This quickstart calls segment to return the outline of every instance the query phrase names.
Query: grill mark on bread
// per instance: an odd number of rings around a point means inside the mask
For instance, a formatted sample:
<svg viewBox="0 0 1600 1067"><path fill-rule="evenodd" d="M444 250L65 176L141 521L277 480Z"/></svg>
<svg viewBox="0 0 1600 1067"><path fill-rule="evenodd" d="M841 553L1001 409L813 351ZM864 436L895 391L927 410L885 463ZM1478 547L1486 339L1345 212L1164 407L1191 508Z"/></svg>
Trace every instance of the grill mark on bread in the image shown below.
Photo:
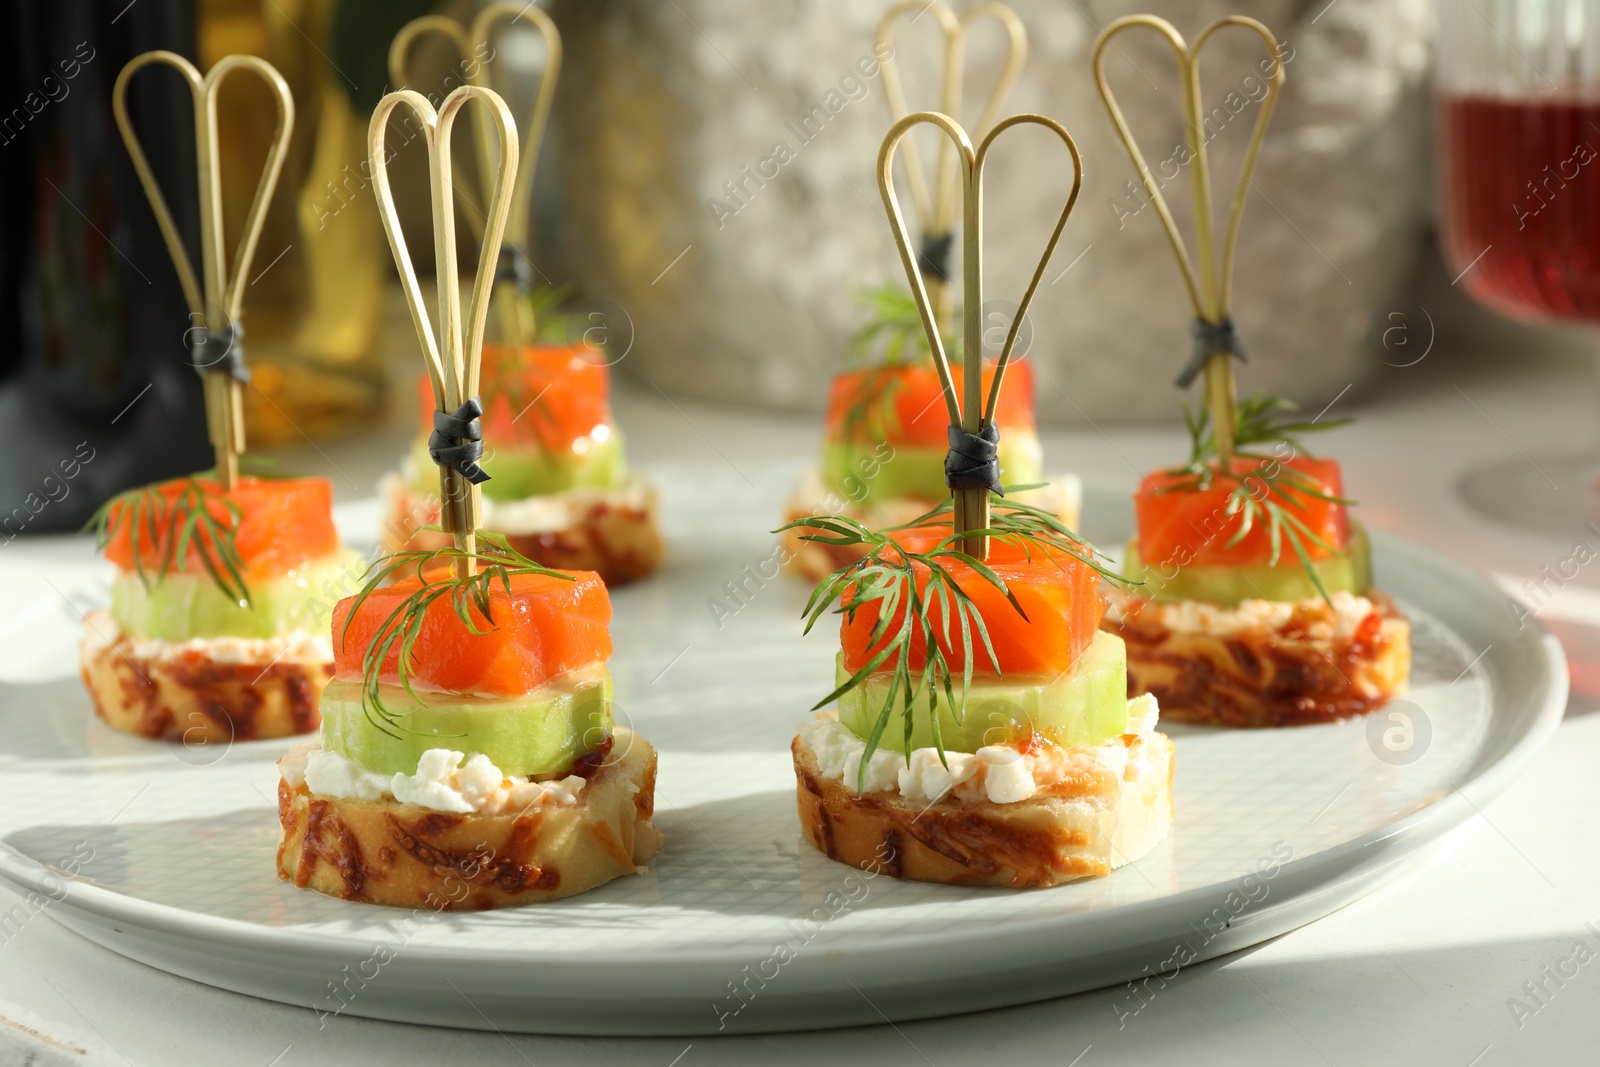
<svg viewBox="0 0 1600 1067"><path fill-rule="evenodd" d="M309 883L319 861L327 863L337 871L344 883L343 897L350 900L360 899L368 876L359 844L349 827L336 817L329 814L330 806L327 801L314 800L309 804L307 822L301 844L302 851L295 879L296 884L302 887ZM325 831L333 834L331 842L325 835Z"/></svg>
<svg viewBox="0 0 1600 1067"><path fill-rule="evenodd" d="M576 776L589 781L605 764L614 744L614 735L607 737L593 750L577 758L567 772L567 776Z"/></svg>
<svg viewBox="0 0 1600 1067"><path fill-rule="evenodd" d="M903 877L904 866L902 855L904 842L901 833L894 829L886 829L883 834L881 846L882 864L884 872L895 878Z"/></svg>

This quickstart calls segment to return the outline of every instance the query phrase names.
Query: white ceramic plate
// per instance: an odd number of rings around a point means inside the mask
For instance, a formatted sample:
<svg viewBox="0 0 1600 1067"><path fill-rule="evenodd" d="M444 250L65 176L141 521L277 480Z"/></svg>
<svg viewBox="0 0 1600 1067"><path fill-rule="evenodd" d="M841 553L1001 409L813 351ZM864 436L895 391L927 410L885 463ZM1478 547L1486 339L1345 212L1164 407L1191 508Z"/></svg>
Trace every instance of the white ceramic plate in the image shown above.
<svg viewBox="0 0 1600 1067"><path fill-rule="evenodd" d="M787 743L812 702L831 688L833 634L798 635L804 588L775 574L772 526L796 470L656 469L665 494L672 558L659 578L615 594L615 673L622 717L657 745L661 758L657 820L668 842L648 873L554 905L477 914L409 914L331 899L281 883L274 872L277 741L188 750L117 735L95 720L74 671L77 612L103 595L107 575L81 545L9 546L0 562L0 601L16 608L0 632L0 875L30 895L23 904L124 955L202 982L319 1011L463 1027L563 1033L688 1033L829 1027L931 1016L1024 1002L1161 973L1274 936L1331 912L1396 875L1426 845L1468 819L1519 772L1556 727L1566 698L1565 664L1557 642L1534 623L1521 628L1489 581L1399 540L1375 536L1377 574L1416 623L1414 684L1407 701L1373 717L1326 726L1248 732L1177 727L1176 830L1154 853L1106 878L1038 891L967 890L872 878L825 860L799 837ZM1087 533L1112 546L1128 528L1125 500L1089 495ZM1139 996L1129 989L1118 1010L1136 1012L1159 977ZM371 534L370 506L341 516Z"/></svg>

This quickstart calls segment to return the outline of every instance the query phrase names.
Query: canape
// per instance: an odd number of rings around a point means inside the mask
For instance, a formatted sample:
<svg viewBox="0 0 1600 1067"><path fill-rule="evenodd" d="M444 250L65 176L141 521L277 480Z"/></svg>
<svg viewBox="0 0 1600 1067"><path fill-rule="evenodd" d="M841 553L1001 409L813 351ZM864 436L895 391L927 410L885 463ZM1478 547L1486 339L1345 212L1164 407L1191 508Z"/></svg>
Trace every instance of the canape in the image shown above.
<svg viewBox="0 0 1600 1067"><path fill-rule="evenodd" d="M936 369L947 448L940 471L946 500L905 524L875 531L849 515L807 516L784 529L809 543L847 550L850 559L817 585L804 610L808 632L831 607L842 615L835 687L791 743L800 821L805 839L830 859L901 878L958 885L1045 886L1107 873L1146 854L1171 831L1174 752L1170 740L1156 730L1157 700L1127 697L1125 643L1098 627L1106 606L1101 578L1115 578L1055 512L1002 495L1004 388L1018 329L1076 201L1083 175L1077 146L1061 124L1033 114L1001 121L974 150L964 131L946 115L920 112L894 124L879 150L879 188ZM987 374L980 351L982 166L994 138L1019 123L1040 126L1059 137L1073 158L1073 184L992 369ZM895 148L915 126L932 124L960 147L964 196L963 355L949 358L912 251L892 183Z"/></svg>
<svg viewBox="0 0 1600 1067"><path fill-rule="evenodd" d="M786 505L786 522L817 514L837 513L857 520L872 530L910 522L948 496L943 470L948 425L937 371L925 343L915 356L903 356L899 346L888 360L839 373L833 380L829 393L822 464L806 469ZM1049 510L1069 526L1077 525L1082 484L1075 474L1054 474L1045 482L1042 450L1034 419L1034 387L1031 363L1011 362L995 419L1000 431L999 458L1001 476L1006 486L1027 487L1012 498ZM785 534L785 561L792 574L816 582L859 555L860 548L806 541L797 527ZM984 371L985 388L993 382L993 365ZM898 306L888 297L879 295L877 306Z"/></svg>
<svg viewBox="0 0 1600 1067"><path fill-rule="evenodd" d="M808 841L831 859L907 879L966 885L1045 886L1109 872L1146 854L1169 833L1172 816L1173 745L1157 729L1157 699L1127 698L1124 641L1096 627L1106 605L1093 555L1046 512L996 503L990 554L986 565L966 556L951 529L947 506L911 528L886 535L853 532L869 554L822 586L810 607L812 622L836 595L842 614L836 705L802 726L792 744L801 826ZM838 526L815 519L800 526L809 535L837 536Z"/></svg>
<svg viewBox="0 0 1600 1067"><path fill-rule="evenodd" d="M1299 440L1304 434L1341 425L1349 420L1299 419L1289 402L1259 395L1237 401L1233 365L1247 358L1230 312L1232 266L1246 192L1285 73L1282 48L1269 28L1246 16L1226 16L1203 28L1190 47L1171 24L1151 15L1118 18L1103 30L1093 50L1093 66L1102 100L1169 237L1194 315L1191 352L1175 383L1184 390L1203 375L1205 399L1197 413L1184 408L1192 445L1186 463L1145 476L1135 495L1137 531L1127 550L1124 573L1144 585L1114 595L1104 626L1127 642L1129 693L1154 693L1169 719L1250 727L1320 722L1371 711L1402 690L1410 673L1410 625L1391 600L1373 588L1370 546L1364 530L1350 519L1339 464L1312 455ZM1106 81L1103 59L1114 35L1134 27L1155 30L1177 53L1184 86L1197 87L1199 50L1216 32L1232 27L1256 36L1271 54L1260 66L1265 84L1221 242L1214 241L1205 129L1197 90L1183 95L1198 256L1191 266L1184 239Z"/></svg>
<svg viewBox="0 0 1600 1067"><path fill-rule="evenodd" d="M496 443L480 463L491 479L482 483L482 527L503 534L519 552L551 568L594 570L613 586L644 577L658 568L665 548L659 530L657 490L627 469L623 441L609 404L609 371L602 351L585 345L535 344L519 348L485 345L482 398L484 433ZM379 488L387 511L381 540L388 551L437 547L448 542L447 535L426 528L440 523L436 469L427 449L436 408L426 376L420 380L423 427L399 473L386 476Z"/></svg>
<svg viewBox="0 0 1600 1067"><path fill-rule="evenodd" d="M314 731L318 725L318 696L333 672L334 656L326 628L335 603L356 585L362 568L357 554L340 546L331 515L331 489L325 478L272 479L243 476L228 490L208 476L192 476L131 490L110 500L93 520L104 555L116 568L109 610L89 613L79 651L82 677L100 717L113 728L145 737L197 744L289 736Z"/></svg>
<svg viewBox="0 0 1600 1067"><path fill-rule="evenodd" d="M323 695L323 729L318 740L292 750L280 761L278 875L296 885L354 901L441 910L522 905L574 895L639 869L662 843L652 821L656 757L643 738L613 726L609 670L611 601L599 573L543 567L479 521L484 406L477 392L492 265L500 249L517 156L514 123L501 97L485 87L463 86L450 93L438 111L416 92L389 93L375 107L368 130L377 203L418 333L435 433L426 453L436 472L444 545L399 551L372 565L360 593L340 602L334 614L335 678ZM450 130L459 109L475 98L489 117L485 133L498 135L499 176L490 185L478 275L463 317L453 240L441 240L437 268L441 322L437 335L409 259L389 184L385 140L390 115L404 105L431 130ZM430 168L436 229L451 233L452 197L447 168Z"/></svg>
<svg viewBox="0 0 1600 1067"><path fill-rule="evenodd" d="M656 755L647 741L613 724L609 670L611 605L604 582L593 572L556 573L522 557L503 540L480 532L485 544L472 560L482 568L464 579L433 565L463 558L454 548L392 557L377 566L363 592L340 602L334 614L335 675L322 695L322 736L293 749L280 760L278 873L293 884L346 899L393 906L476 910L565 898L641 869L663 840L652 821Z"/></svg>
<svg viewBox="0 0 1600 1067"><path fill-rule="evenodd" d="M1404 689L1410 668L1410 624L1387 596L1373 587L1370 543L1363 527L1350 517L1338 462L1308 455L1294 435L1312 427L1272 417L1284 404L1251 397L1242 404L1234 442L1271 441L1271 452L1242 451L1225 468L1199 434L1189 465L1148 474L1134 497L1138 532L1125 548L1124 575L1144 584L1115 592L1103 626L1127 642L1129 693L1154 693L1169 719L1237 726L1271 726L1324 721L1369 712Z"/></svg>

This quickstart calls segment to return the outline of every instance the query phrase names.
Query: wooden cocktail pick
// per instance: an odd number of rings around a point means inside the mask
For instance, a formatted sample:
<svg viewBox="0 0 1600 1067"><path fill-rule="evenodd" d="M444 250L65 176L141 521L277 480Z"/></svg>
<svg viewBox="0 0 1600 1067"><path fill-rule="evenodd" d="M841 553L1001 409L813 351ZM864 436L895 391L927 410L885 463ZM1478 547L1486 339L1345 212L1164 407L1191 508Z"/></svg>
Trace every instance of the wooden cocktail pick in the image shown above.
<svg viewBox="0 0 1600 1067"><path fill-rule="evenodd" d="M369 129L369 155L376 199L420 342L435 401L434 432L429 442L429 452L440 468L442 522L461 554L456 561L457 577L467 577L476 572L476 532L480 507L478 483L488 478L476 463L482 452L481 401L477 395L484 329L518 163L515 122L502 98L492 90L468 84L451 92L437 111L423 95L407 89L387 94L375 109ZM385 141L389 117L400 106L409 107L422 122L428 152L437 283L438 329L435 333L400 224L387 172L389 156ZM463 326L454 218L451 136L457 113L474 98L481 103L497 141L498 156L494 182L490 186L478 266Z"/></svg>
<svg viewBox="0 0 1600 1067"><path fill-rule="evenodd" d="M1231 316L1231 286L1235 251L1244 202L1264 136L1286 74L1281 49L1271 31L1259 21L1243 16L1227 16L1204 27L1191 47L1170 23L1156 16L1138 15L1117 19L1100 34L1093 52L1093 67L1100 94L1122 141L1156 209L1177 260L1195 315L1193 357L1176 382L1185 389L1203 369L1208 409L1222 469L1229 469L1234 454L1235 382L1231 359L1245 359ZM1192 266L1180 231L1112 92L1104 70L1105 50L1115 35L1136 25L1156 30L1170 44L1179 65L1194 203L1197 264ZM1220 262L1215 252L1211 193L1202 110L1198 60L1203 47L1217 31L1233 24L1257 33L1271 49L1273 71L1254 126L1228 216Z"/></svg>
<svg viewBox="0 0 1600 1067"><path fill-rule="evenodd" d="M1027 311L1078 197L1082 180L1081 154L1069 133L1056 121L1037 114L1014 115L995 125L975 149L959 123L941 113L921 112L897 121L883 140L878 159L879 186L899 253L924 326L950 420L946 481L952 491L955 534L976 533L961 540L964 551L982 561L988 558L989 492L999 490L996 454L998 435L994 417L1005 371ZM987 155L996 138L1010 128L1025 124L1040 125L1062 139L1073 160L1073 186L1009 326L986 400L982 380L982 176ZM939 130L953 143L962 197L963 298L962 305L962 383L959 395L943 345L939 324L913 250L893 184L894 151L912 128L927 123Z"/></svg>
<svg viewBox="0 0 1600 1067"><path fill-rule="evenodd" d="M250 266L265 220L265 210L275 188L289 144L294 122L294 103L287 83L271 64L255 56L229 55L219 60L203 78L190 61L171 51L159 50L137 55L121 70L113 89L113 113L175 266L193 319L191 357L205 384L208 433L214 449L217 480L224 490L233 488L238 478L238 456L245 446L242 389L250 377L243 358L242 300ZM203 285L197 279L181 235L129 117L126 98L130 80L142 67L164 64L179 71L190 86L194 105ZM273 138L230 270L226 261L218 148L217 92L226 75L240 68L256 72L274 92L278 118Z"/></svg>
<svg viewBox="0 0 1600 1067"><path fill-rule="evenodd" d="M913 23L925 15L932 15L944 37L939 112L959 120L964 94L965 44L974 23L992 17L1006 33L1007 51L1005 63L983 106L971 135L981 138L988 133L1019 76L1026 59L1027 39L1024 24L1010 7L995 0L975 4L958 17L943 0L902 0L884 13L877 27L876 41L885 93L892 119L898 123L910 114L896 64L893 38L897 21L910 14ZM954 235L958 177L950 143L942 141L933 174L932 191L914 139L905 142L907 180L921 233L920 268L938 323L947 324L951 313L948 282L949 254Z"/></svg>
<svg viewBox="0 0 1600 1067"><path fill-rule="evenodd" d="M517 348L533 339L534 325L527 296L533 287L532 255L534 248L532 186L562 60L561 35L548 15L532 4L502 0L479 11L469 27L441 14L422 16L405 25L392 40L388 56L390 79L401 89L409 84L408 67L409 54L420 37L439 35L453 43L470 85L490 89L487 54L492 55L491 39L503 26L520 20L533 26L545 41L546 58L520 149L505 239L495 271L494 300L502 341ZM480 111L476 156L485 202L492 199L497 178L497 162L491 145L496 133L488 109ZM468 207L467 216L476 236L483 239L487 216L460 184L455 189Z"/></svg>

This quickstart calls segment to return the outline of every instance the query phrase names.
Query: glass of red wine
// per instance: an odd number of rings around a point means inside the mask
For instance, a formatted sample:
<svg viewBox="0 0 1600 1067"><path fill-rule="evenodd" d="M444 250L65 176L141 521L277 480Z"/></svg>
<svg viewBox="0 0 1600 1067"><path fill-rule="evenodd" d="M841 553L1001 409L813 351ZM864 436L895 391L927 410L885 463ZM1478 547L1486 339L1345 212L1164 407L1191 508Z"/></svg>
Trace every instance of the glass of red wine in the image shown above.
<svg viewBox="0 0 1600 1067"><path fill-rule="evenodd" d="M1445 0L1441 3L1437 109L1442 249L1451 272L1471 296L1497 313L1525 322L1600 323L1600 3L1590 0ZM1600 514L1600 450L1587 455L1516 457L1468 473L1459 487L1469 505L1489 517L1520 527L1565 532Z"/></svg>

